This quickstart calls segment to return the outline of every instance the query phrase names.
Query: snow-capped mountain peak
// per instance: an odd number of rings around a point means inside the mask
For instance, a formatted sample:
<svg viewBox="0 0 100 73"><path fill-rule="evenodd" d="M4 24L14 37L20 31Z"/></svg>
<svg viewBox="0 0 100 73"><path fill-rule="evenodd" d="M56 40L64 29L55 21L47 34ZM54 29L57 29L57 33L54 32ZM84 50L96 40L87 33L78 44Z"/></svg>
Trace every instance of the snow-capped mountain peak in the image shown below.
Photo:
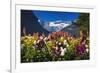
<svg viewBox="0 0 100 73"><path fill-rule="evenodd" d="M59 31L68 26L72 24L71 23L70 21L59 21L61 20L58 21L46 22L43 24L42 23L43 28L44 28L49 31L51 32L54 31Z"/></svg>

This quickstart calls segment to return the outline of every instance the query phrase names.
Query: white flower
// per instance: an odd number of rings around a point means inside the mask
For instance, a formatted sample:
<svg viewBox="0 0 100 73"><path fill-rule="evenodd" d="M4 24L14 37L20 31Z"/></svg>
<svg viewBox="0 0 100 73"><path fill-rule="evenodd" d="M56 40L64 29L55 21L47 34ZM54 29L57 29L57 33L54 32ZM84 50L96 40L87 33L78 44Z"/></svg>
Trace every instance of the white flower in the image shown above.
<svg viewBox="0 0 100 73"><path fill-rule="evenodd" d="M64 43L68 42L66 41L68 40L64 40Z"/></svg>
<svg viewBox="0 0 100 73"><path fill-rule="evenodd" d="M55 47L56 50L58 50L58 47Z"/></svg>
<svg viewBox="0 0 100 73"><path fill-rule="evenodd" d="M64 41L64 45L67 45L65 46L69 47L69 45L65 39Z"/></svg>
<svg viewBox="0 0 100 73"><path fill-rule="evenodd" d="M58 44L61 45L61 43Z"/></svg>
<svg viewBox="0 0 100 73"><path fill-rule="evenodd" d="M63 38L64 37L61 37L61 41Z"/></svg>
<svg viewBox="0 0 100 73"><path fill-rule="evenodd" d="M41 41L39 40L36 42L39 43Z"/></svg>
<svg viewBox="0 0 100 73"><path fill-rule="evenodd" d="M67 45L67 41L65 39L63 43L65 44L63 45Z"/></svg>
<svg viewBox="0 0 100 73"><path fill-rule="evenodd" d="M63 50L63 47L60 47L61 50Z"/></svg>
<svg viewBox="0 0 100 73"><path fill-rule="evenodd" d="M36 44L36 40L35 39L34 44Z"/></svg>
<svg viewBox="0 0 100 73"><path fill-rule="evenodd" d="M44 40L45 42L47 39L47 37L45 37Z"/></svg>
<svg viewBox="0 0 100 73"><path fill-rule="evenodd" d="M69 47L69 44L67 44L67 47Z"/></svg>
<svg viewBox="0 0 100 73"><path fill-rule="evenodd" d="M89 51L89 49L87 47L86 50L87 54Z"/></svg>
<svg viewBox="0 0 100 73"><path fill-rule="evenodd" d="M61 54L59 55L64 56L65 55L66 49L67 48L64 48L60 47L61 51Z"/></svg>
<svg viewBox="0 0 100 73"><path fill-rule="evenodd" d="M87 47L88 47L88 45L84 45Z"/></svg>
<svg viewBox="0 0 100 73"><path fill-rule="evenodd" d="M43 36L40 36L40 40L44 39L43 38Z"/></svg>
<svg viewBox="0 0 100 73"><path fill-rule="evenodd" d="M58 41L56 41L56 44L58 44Z"/></svg>

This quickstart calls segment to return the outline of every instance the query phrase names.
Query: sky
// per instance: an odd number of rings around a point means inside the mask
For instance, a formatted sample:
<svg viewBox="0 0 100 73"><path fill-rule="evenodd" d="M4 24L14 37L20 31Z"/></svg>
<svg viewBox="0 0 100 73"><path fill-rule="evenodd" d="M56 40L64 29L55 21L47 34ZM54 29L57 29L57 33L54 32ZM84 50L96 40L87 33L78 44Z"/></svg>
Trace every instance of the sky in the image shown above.
<svg viewBox="0 0 100 73"><path fill-rule="evenodd" d="M33 12L40 21L50 22L57 21L73 21L77 19L79 17L80 13L72 12L63 12L49 11L39 11L33 10Z"/></svg>

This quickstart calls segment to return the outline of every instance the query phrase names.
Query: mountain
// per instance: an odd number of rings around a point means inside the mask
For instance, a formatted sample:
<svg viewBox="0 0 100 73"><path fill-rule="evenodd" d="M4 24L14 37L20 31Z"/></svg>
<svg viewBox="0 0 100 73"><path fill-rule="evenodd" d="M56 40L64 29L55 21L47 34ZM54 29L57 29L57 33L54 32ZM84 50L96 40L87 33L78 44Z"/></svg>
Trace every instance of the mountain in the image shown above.
<svg viewBox="0 0 100 73"><path fill-rule="evenodd" d="M48 31L41 26L39 22L37 17L33 14L32 10L21 10L21 35L23 35L23 29L25 28L27 34L31 34L31 35L36 32L41 33L39 34L45 33L43 34L48 34L50 32Z"/></svg>
<svg viewBox="0 0 100 73"><path fill-rule="evenodd" d="M75 36L79 36L78 29L79 31L79 26L78 26L74 23L71 24L71 25L62 29L61 31L69 32L71 35Z"/></svg>
<svg viewBox="0 0 100 73"><path fill-rule="evenodd" d="M58 31L62 30L63 28L68 26L71 25L71 22L67 21L58 21L46 22L42 22L41 20L41 25L42 25L44 29L48 30L49 32Z"/></svg>

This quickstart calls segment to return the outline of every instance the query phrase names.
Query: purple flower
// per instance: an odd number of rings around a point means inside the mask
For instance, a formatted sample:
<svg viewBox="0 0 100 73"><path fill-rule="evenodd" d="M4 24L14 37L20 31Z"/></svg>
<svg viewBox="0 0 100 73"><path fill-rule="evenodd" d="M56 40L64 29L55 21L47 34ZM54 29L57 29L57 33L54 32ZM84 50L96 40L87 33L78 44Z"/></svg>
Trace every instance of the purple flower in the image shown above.
<svg viewBox="0 0 100 73"><path fill-rule="evenodd" d="M76 53L80 55L84 54L85 52L85 48L86 50L85 44L80 44L76 46Z"/></svg>

